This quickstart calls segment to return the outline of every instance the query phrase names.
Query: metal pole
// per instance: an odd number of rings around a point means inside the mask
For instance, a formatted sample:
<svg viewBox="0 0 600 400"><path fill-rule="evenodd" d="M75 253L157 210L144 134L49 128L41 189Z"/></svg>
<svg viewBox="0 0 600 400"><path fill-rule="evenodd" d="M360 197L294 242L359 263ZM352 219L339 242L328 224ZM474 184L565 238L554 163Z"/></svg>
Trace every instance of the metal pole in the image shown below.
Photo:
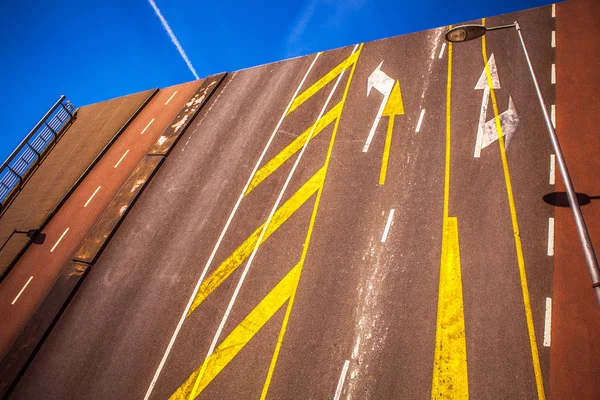
<svg viewBox="0 0 600 400"><path fill-rule="evenodd" d="M515 21L515 27L518 33L519 37L536 91L546 124L550 138L556 157L575 222L592 281L599 305L600 305L600 271L597 260L580 207L560 146L555 130L550 118L529 56L526 47L519 24Z"/></svg>

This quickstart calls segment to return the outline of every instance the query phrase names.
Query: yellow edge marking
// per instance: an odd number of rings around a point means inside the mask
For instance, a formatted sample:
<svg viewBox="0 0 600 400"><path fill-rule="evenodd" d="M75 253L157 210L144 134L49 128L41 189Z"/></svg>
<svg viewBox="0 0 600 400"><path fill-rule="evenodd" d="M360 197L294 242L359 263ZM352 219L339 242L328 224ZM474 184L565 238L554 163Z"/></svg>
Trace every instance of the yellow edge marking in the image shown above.
<svg viewBox="0 0 600 400"><path fill-rule="evenodd" d="M278 154L274 157L256 172L245 194L247 195L272 173L276 170L294 154L300 150L305 144L309 136L311 141L336 118L341 114L342 106L342 102L340 102L335 106L287 146ZM314 129L314 133L311 135Z"/></svg>
<svg viewBox="0 0 600 400"><path fill-rule="evenodd" d="M283 321L278 340L271 362L261 395L261 400L265 400L269 388L281 345L284 337L287 325L295 297L295 292L291 298ZM310 242L322 193L322 187L318 190L315 203L311 217L300 261L301 268L303 267ZM341 116L341 113L335 123L324 165L325 174L327 172ZM358 56L361 52L363 44L361 44L356 52L357 56L353 63L352 67L341 101L342 107L345 102L354 73Z"/></svg>
<svg viewBox="0 0 600 400"><path fill-rule="evenodd" d="M394 116L393 114L389 117L387 134L385 144L382 161L382 163L379 181L379 185L384 185L386 177L388 161L392 138L392 134L394 122Z"/></svg>
<svg viewBox="0 0 600 400"><path fill-rule="evenodd" d="M359 54L360 54L360 51L357 51L346 59L320 79L299 95L295 98L293 102L286 115L288 115L330 82L340 74L344 70L351 64L355 64Z"/></svg>
<svg viewBox="0 0 600 400"><path fill-rule="evenodd" d="M518 263L524 305L528 331L537 390L539 399L545 399L545 393L542 376L532 314L524 260L520 235L509 170L506 155L502 129L490 70L487 64L488 60L487 56L485 35L482 38L482 52L494 112L500 150L510 211ZM485 24L485 19L483 19L481 24Z"/></svg>
<svg viewBox="0 0 600 400"><path fill-rule="evenodd" d="M432 393L432 399L468 399L468 380L464 316L460 259L457 218L449 217L446 222L446 229L443 233L437 320L436 325L436 344L435 348Z"/></svg>
<svg viewBox="0 0 600 400"><path fill-rule="evenodd" d="M452 66L452 43L448 44L448 74L446 98L446 144L444 190L443 219L442 247L436 328L436 337L431 399L468 399L468 375L462 285L457 218L448 216L449 201L451 135L451 88Z"/></svg>
<svg viewBox="0 0 600 400"><path fill-rule="evenodd" d="M188 312L188 318L194 310L234 271L238 268L241 264L251 253L257 242L264 227L264 222L224 261L217 268L208 278L203 281L193 302ZM287 219L297 211L299 207L307 201L322 185L325 174L324 168L322 168L314 175L275 212L260 244L267 240Z"/></svg>
<svg viewBox="0 0 600 400"><path fill-rule="evenodd" d="M239 352L295 292L300 276L301 267L298 263L246 317L223 341L199 368L195 370L170 398L172 400L192 399L202 392L206 387L228 364Z"/></svg>

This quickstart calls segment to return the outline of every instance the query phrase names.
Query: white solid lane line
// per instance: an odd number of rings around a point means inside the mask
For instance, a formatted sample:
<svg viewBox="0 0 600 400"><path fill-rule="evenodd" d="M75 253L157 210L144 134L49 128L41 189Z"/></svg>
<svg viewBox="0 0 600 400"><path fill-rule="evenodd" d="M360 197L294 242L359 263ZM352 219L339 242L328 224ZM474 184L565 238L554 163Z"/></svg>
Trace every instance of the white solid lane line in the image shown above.
<svg viewBox="0 0 600 400"><path fill-rule="evenodd" d="M341 396L344 384L348 370L350 361L347 359L344 363L340 376L336 390L334 397L334 400L339 400Z"/></svg>
<svg viewBox="0 0 600 400"><path fill-rule="evenodd" d="M551 84L556 84L556 68L554 62L551 67Z"/></svg>
<svg viewBox="0 0 600 400"><path fill-rule="evenodd" d="M185 320L187 314L210 266L230 225L233 218L237 211L246 191L263 160L273 140L294 100L297 96L321 53L317 53L306 73L289 102L278 123L274 129L270 137L254 167L245 186L242 190L215 245L209 258L193 291L186 307L182 314L156 371L145 395L144 400L148 400L150 397L167 359Z"/></svg>
<svg viewBox="0 0 600 400"><path fill-rule="evenodd" d="M17 295L12 302L11 305L14 305L17 301L26 288L29 284L33 278L33 276L31 276L25 284Z"/></svg>
<svg viewBox="0 0 600 400"><path fill-rule="evenodd" d="M549 256L553 256L554 254L554 218L550 217L548 223L548 236L547 255Z"/></svg>
<svg viewBox="0 0 600 400"><path fill-rule="evenodd" d="M551 343L551 325L552 303L552 299L548 297L547 296L546 301L545 321L544 328L544 338L543 345L546 347L550 347Z"/></svg>
<svg viewBox="0 0 600 400"><path fill-rule="evenodd" d="M554 104L552 105L551 106L551 120L554 128L556 129L556 114L555 110L556 108Z"/></svg>
<svg viewBox="0 0 600 400"><path fill-rule="evenodd" d="M422 109L420 115L415 131L415 132L419 133L420 131L421 126L425 112L425 109Z"/></svg>
<svg viewBox="0 0 600 400"><path fill-rule="evenodd" d="M68 232L70 228L66 228L66 229L55 244L54 245L50 251L51 252L53 252L58 245L67 233Z"/></svg>
<svg viewBox="0 0 600 400"><path fill-rule="evenodd" d="M389 213L385 228L382 236L381 241L383 243L386 241L393 218L393 217L395 210L396 209L391 209Z"/></svg>
<svg viewBox="0 0 600 400"><path fill-rule="evenodd" d="M128 153L129 151L129 149L128 149L119 160L115 165L114 168L117 168L118 166Z"/></svg>
<svg viewBox="0 0 600 400"><path fill-rule="evenodd" d="M84 205L84 208L90 203L93 198L97 193L100 190L101 186L97 186L99 187L97 188L86 202Z"/></svg>
<svg viewBox="0 0 600 400"><path fill-rule="evenodd" d="M143 130L141 133L143 135L145 132L153 122L154 122L155 118L152 118L152 119Z"/></svg>
<svg viewBox="0 0 600 400"><path fill-rule="evenodd" d="M443 57L445 48L446 46L446 42L444 41L441 48L438 58L441 59Z"/></svg>
<svg viewBox="0 0 600 400"><path fill-rule="evenodd" d="M550 157L550 165L549 180L549 184L551 185L555 185L555 165L556 163L554 154L551 154Z"/></svg>
<svg viewBox="0 0 600 400"><path fill-rule="evenodd" d="M172 100L175 95L176 95L177 91L175 91L167 101L165 104L165 105L169 105L167 104Z"/></svg>
<svg viewBox="0 0 600 400"><path fill-rule="evenodd" d="M556 44L555 31L552 31L551 36L551 47L554 48L556 47Z"/></svg>

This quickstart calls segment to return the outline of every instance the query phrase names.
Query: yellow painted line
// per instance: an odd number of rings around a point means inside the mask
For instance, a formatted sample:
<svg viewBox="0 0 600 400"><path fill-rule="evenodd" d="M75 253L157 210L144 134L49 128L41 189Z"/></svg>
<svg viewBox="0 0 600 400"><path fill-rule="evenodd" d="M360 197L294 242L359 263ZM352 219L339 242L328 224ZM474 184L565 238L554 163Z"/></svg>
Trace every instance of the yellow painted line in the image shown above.
<svg viewBox="0 0 600 400"><path fill-rule="evenodd" d="M450 165L451 137L451 98L452 56L453 52L452 43L448 44L448 75L446 97L446 144L443 215L442 250L440 264L440 276L436 325L436 337L431 397L433 399L468 399L468 374L462 284L457 218L448 216L449 209Z"/></svg>
<svg viewBox="0 0 600 400"><path fill-rule="evenodd" d="M208 278L203 281L189 310L187 316L189 317L196 308L224 281L233 273L252 252L257 242L264 227L263 223L224 261L217 268ZM326 171L322 168L314 175L275 212L260 244L265 241L292 215L322 186Z"/></svg>
<svg viewBox="0 0 600 400"><path fill-rule="evenodd" d="M394 114L389 117L387 133L384 149L380 174L379 184L384 186L386 177L388 161L392 138L392 134L394 122Z"/></svg>
<svg viewBox="0 0 600 400"><path fill-rule="evenodd" d="M306 130L292 142L256 172L244 195L247 195L294 154L298 152L305 144L308 138L313 139L335 119L340 116L343 105L341 101L324 115L310 127ZM311 137L311 132L313 133Z"/></svg>
<svg viewBox="0 0 600 400"><path fill-rule="evenodd" d="M288 115L330 82L337 77L340 73L351 65L356 63L360 54L360 50L351 55L337 66L303 92L295 98L292 104L287 113Z"/></svg>
<svg viewBox="0 0 600 400"><path fill-rule="evenodd" d="M468 379L465 330L460 259L457 218L449 217L446 222L446 227L443 235L438 304L438 310L436 326L436 345L435 349L432 392L432 399L468 399Z"/></svg>
<svg viewBox="0 0 600 400"><path fill-rule="evenodd" d="M295 292L290 299L279 335L275 350L273 354L267 377L264 384L260 399L263 400L266 398L271 382L273 373L285 333L291 311L295 298ZM302 269L306 258L319 206L322 193L322 187L318 190L305 240L303 250L299 264ZM337 118L334 127L330 141L328 150L323 168L326 174L328 170L332 152L338 129L340 118ZM342 107L345 102L353 76L358 58L358 56L353 62L352 68L341 100ZM361 43L356 53L360 55L363 45Z"/></svg>
<svg viewBox="0 0 600 400"><path fill-rule="evenodd" d="M273 316L295 292L299 281L301 267L298 263L275 287L220 344L217 348L204 362L199 368L195 370L169 399L173 400L193 399L204 390L209 383L215 378L254 336Z"/></svg>
<svg viewBox="0 0 600 400"><path fill-rule="evenodd" d="M508 199L518 264L527 325L537 390L539 399L545 399L545 393L542 376L532 314L525 266L516 211L505 148L501 124L495 94L492 83L491 73L487 64L488 61L485 36L482 36L482 55L485 66L488 83L490 87L490 92L498 135L498 139ZM485 24L485 19L483 19L481 24Z"/></svg>

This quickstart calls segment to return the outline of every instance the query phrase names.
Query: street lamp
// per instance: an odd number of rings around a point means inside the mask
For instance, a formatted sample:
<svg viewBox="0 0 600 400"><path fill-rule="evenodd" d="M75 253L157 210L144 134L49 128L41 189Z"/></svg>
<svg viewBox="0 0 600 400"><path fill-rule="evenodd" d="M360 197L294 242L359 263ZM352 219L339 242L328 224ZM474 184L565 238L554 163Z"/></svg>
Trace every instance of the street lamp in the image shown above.
<svg viewBox="0 0 600 400"><path fill-rule="evenodd" d="M597 297L598 302L600 305L600 275L598 263L580 207L560 146L554 127L551 121L529 56L526 47L518 21L513 24L494 27L487 27L483 25L466 25L458 26L449 30L446 35L446 40L452 42L462 42L472 40L482 36L489 31L511 28L515 28L518 34L535 88L540 105L545 119L546 125L559 167L575 222L593 284L592 285Z"/></svg>

